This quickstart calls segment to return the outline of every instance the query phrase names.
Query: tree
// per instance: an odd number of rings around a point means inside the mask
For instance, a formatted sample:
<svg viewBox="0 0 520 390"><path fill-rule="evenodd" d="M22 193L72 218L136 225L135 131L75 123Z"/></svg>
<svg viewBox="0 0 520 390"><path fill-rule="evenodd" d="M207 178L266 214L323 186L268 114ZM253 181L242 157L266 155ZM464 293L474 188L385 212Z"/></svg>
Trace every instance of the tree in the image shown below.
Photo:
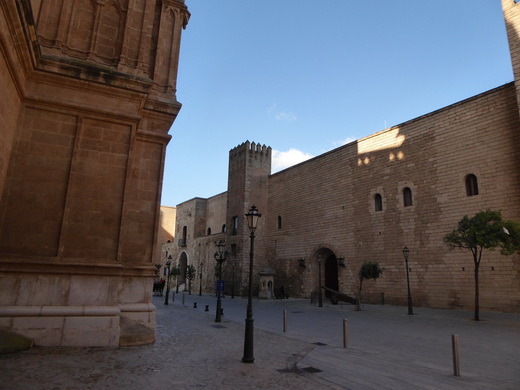
<svg viewBox="0 0 520 390"><path fill-rule="evenodd" d="M503 219L500 211L495 211L487 210L478 213L472 217L464 216L458 223L457 228L444 236L444 241L453 248L460 248L472 251L474 266L475 296L474 321L479 321L479 269L484 249L494 250L499 247L501 255L509 255L520 252L520 225L513 221Z"/></svg>
<svg viewBox="0 0 520 390"><path fill-rule="evenodd" d="M193 265L189 265L186 269L186 277L188 280L188 287L189 295L191 295L191 282L193 278L194 278L196 274L196 270L194 266Z"/></svg>
<svg viewBox="0 0 520 390"><path fill-rule="evenodd" d="M359 273L360 282L359 285L358 298L356 304L356 311L360 311L361 298L362 286L364 279L376 279L380 277L383 271L377 262L365 262L361 267Z"/></svg>

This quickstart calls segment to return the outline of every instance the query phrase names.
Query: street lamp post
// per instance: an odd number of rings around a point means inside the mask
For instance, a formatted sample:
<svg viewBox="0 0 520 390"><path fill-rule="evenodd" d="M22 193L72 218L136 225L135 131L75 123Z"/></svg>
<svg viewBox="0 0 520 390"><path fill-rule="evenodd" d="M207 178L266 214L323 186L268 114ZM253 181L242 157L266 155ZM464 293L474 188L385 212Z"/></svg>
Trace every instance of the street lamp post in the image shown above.
<svg viewBox="0 0 520 390"><path fill-rule="evenodd" d="M234 299L235 293L235 267L236 263L233 259L232 264L232 294L231 298Z"/></svg>
<svg viewBox="0 0 520 390"><path fill-rule="evenodd" d="M245 363L254 363L254 358L253 350L254 348L254 340L253 336L254 328L254 323L252 305L253 281L253 270L254 248L255 230L256 230L258 221L261 216L257 208L254 204L246 215L247 218L248 226L250 230L250 253L249 276L249 286L248 295L247 314L245 324L244 354L242 360Z"/></svg>
<svg viewBox="0 0 520 390"><path fill-rule="evenodd" d="M221 281L222 270L222 264L226 259L227 252L224 251L225 244L223 240L221 240L216 244L218 251L214 255L215 260L218 262L219 267L218 271L217 290L217 300L216 313L215 322L221 322L221 291L219 283L223 282Z"/></svg>
<svg viewBox="0 0 520 390"><path fill-rule="evenodd" d="M166 295L164 304L167 305L169 304L168 299L169 301L170 283L170 270L172 255L168 256L168 261L166 262L167 272L167 282Z"/></svg>
<svg viewBox="0 0 520 390"><path fill-rule="evenodd" d="M411 293L410 288L409 273L408 258L410 250L405 246L402 251L405 259L406 271L407 280L407 284L408 298L407 296L408 304L408 315L414 315L413 310Z"/></svg>
<svg viewBox="0 0 520 390"><path fill-rule="evenodd" d="M199 296L202 296L202 270L203 264L201 261L200 265L199 278Z"/></svg>
<svg viewBox="0 0 520 390"><path fill-rule="evenodd" d="M178 295L179 291L179 280L180 268L178 265L176 268L176 292Z"/></svg>
<svg viewBox="0 0 520 390"><path fill-rule="evenodd" d="M321 280L322 280L321 273L321 264L322 256L320 255L318 255L318 273L319 279L318 284L319 288L319 292L318 296L319 300L319 307L323 307L322 295L322 291Z"/></svg>

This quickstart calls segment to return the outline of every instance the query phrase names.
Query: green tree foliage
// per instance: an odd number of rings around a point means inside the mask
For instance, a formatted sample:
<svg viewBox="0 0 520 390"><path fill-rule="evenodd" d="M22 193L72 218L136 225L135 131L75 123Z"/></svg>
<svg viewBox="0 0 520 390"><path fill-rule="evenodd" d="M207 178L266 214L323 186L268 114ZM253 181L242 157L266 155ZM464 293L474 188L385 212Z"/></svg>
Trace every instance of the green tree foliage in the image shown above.
<svg viewBox="0 0 520 390"><path fill-rule="evenodd" d="M380 277L383 271L383 270L377 262L365 262L361 267L359 271L359 277L360 281L359 286L358 297L355 310L358 311L360 310L361 295L362 289L363 280L368 279L376 279Z"/></svg>
<svg viewBox="0 0 520 390"><path fill-rule="evenodd" d="M492 250L499 248L502 255L509 255L520 252L520 225L513 221L503 219L500 211L487 210L478 213L472 217L464 216L458 223L457 228L444 236L444 241L453 248L459 248L468 250L472 253L474 265L475 295L474 321L479 321L479 269L484 249Z"/></svg>
<svg viewBox="0 0 520 390"><path fill-rule="evenodd" d="M188 265L186 269L186 277L188 280L188 285L189 295L191 295L191 282L194 278L196 274L196 270L194 266L192 265Z"/></svg>

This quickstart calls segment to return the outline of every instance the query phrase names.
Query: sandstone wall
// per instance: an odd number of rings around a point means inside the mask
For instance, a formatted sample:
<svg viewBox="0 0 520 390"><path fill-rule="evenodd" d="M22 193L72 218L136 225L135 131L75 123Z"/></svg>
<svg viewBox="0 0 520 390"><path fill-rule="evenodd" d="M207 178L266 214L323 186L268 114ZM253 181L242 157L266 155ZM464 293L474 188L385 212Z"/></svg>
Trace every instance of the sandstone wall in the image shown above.
<svg viewBox="0 0 520 390"><path fill-rule="evenodd" d="M176 74L181 32L189 16L183 0L93 2L86 0L65 1L61 0L8 0L0 4L0 37L2 41L0 82L8 93L0 104L2 110L0 147L5 151L0 159L0 325L31 336L39 345L125 345L152 342L155 336L155 317L151 297L165 151L170 138L168 131L180 108L175 96Z"/></svg>
<svg viewBox="0 0 520 390"><path fill-rule="evenodd" d="M442 240L443 235L452 230L464 215L472 215L484 209L501 210L506 218L520 220L520 184L518 170L519 121L514 86L509 84L342 147L270 177L269 182L269 217L267 229L268 262L278 271L278 282L290 287L292 295L308 296L317 289L317 254L325 248L337 256L345 256L347 267L338 267L339 289L353 295L358 285L357 272L364 261L378 261L385 269L382 279L366 282L366 297L373 302L381 302L383 293L387 303L406 304L406 278L402 248L406 245L410 250L410 277L414 303L424 306L441 307L471 307L473 298L473 264L471 254L449 250ZM520 265L518 257L505 257L493 252L486 252L481 269L481 303L483 309L514 310L519 307L520 299L519 279ZM478 177L479 196L466 196L465 179L469 173ZM412 190L413 205L404 207L403 190L406 186ZM383 201L383 211L375 211L374 194L381 194ZM297 258L306 258L306 269L298 267ZM277 215L283 218L283 227L278 229Z"/></svg>

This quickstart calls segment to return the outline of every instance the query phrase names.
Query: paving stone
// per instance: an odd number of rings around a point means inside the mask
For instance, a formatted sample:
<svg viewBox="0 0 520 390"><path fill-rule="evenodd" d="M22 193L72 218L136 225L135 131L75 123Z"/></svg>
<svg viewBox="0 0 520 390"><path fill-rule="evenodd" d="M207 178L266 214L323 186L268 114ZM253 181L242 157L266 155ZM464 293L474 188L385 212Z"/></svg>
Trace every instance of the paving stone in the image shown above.
<svg viewBox="0 0 520 390"><path fill-rule="evenodd" d="M406 307L364 305L362 312L355 312L352 305L316 307L305 300L253 301L255 362L251 365L242 362L247 299L223 299L225 314L221 323L215 323L215 296L187 295L164 306L164 297L153 297L157 309L157 339L154 344L121 348L33 348L27 351L0 356L0 389L201 389L347 389L351 390L384 389L520 389L520 318L520 314L482 313L483 322L472 321L471 312L417 308L415 316L408 316ZM451 333L460 334L461 377L453 376L451 353ZM342 322L345 317L349 322L349 348L343 348ZM283 332L282 311L296 312L289 316L287 332ZM203 311L206 304L210 306L210 312ZM200 304L193 308L195 300Z"/></svg>

